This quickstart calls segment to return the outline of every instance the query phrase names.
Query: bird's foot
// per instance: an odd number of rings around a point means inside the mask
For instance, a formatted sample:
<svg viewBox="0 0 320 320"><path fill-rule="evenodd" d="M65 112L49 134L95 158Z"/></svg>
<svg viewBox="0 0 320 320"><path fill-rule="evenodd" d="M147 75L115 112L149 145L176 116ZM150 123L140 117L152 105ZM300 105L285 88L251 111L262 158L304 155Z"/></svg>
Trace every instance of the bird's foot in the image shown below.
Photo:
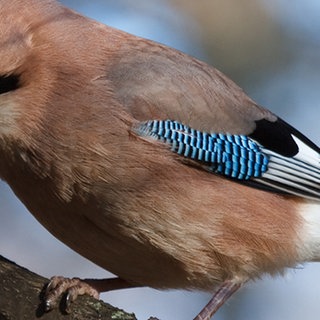
<svg viewBox="0 0 320 320"><path fill-rule="evenodd" d="M64 311L68 313L70 312L70 307L71 303L77 299L78 295L82 295L86 294L95 298L99 300L99 291L95 287L90 284L90 280L82 280L78 278L65 278L61 276L53 276L50 280L45 290L44 297L45 310L49 311L53 309L57 306L60 301L60 297L64 294L62 302L64 303Z"/></svg>
<svg viewBox="0 0 320 320"><path fill-rule="evenodd" d="M49 311L55 308L58 304L62 302L63 309L66 313L70 313L70 309L71 303L75 301L79 295L83 295L86 294L95 298L99 300L99 294L103 292L120 289L132 288L133 287L140 287L141 285L129 282L121 278L97 279L89 279L69 278L65 278L61 276L55 276L50 279L50 281L46 287L44 294L44 299L43 299L45 311ZM63 295L62 300L59 298Z"/></svg>

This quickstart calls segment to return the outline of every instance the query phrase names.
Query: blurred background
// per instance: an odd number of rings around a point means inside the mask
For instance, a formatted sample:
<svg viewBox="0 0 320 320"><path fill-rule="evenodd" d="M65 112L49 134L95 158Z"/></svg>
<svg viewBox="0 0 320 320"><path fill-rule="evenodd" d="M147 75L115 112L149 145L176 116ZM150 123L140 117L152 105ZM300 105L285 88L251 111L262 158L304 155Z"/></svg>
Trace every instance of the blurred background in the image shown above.
<svg viewBox="0 0 320 320"><path fill-rule="evenodd" d="M79 0L64 0L64 4L105 23L134 34L152 39L191 54L215 66L234 80L253 98L260 104L267 107L304 133L317 144L320 145L320 89L320 2L316 0L241 0L134 0L95 0L91 1ZM4 182L0 182L0 254L42 275L49 277L57 274L68 276L99 278L109 276L106 272L76 254L50 235L26 210ZM320 265L315 263L297 267L293 270L288 270L283 278L265 277L258 281L249 284L231 299L219 312L215 319L242 320L319 319L320 307ZM178 291L162 292L150 289L131 289L103 294L102 299L129 312L134 312L139 320L146 320L151 315L163 320L179 320L192 319L210 298L209 294Z"/></svg>

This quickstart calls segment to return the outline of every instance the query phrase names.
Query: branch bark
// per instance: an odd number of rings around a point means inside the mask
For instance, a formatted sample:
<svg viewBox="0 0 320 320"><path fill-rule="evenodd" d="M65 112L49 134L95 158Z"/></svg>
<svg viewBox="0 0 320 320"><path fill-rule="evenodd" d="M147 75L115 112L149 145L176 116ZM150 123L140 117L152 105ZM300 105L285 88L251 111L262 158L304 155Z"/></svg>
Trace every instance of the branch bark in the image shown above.
<svg viewBox="0 0 320 320"><path fill-rule="evenodd" d="M34 273L8 260L0 255L0 320L20 319L23 320L41 319L46 320L94 320L98 319L109 320L137 320L134 314L129 314L119 309L115 308L110 305L87 296L80 296L72 305L70 314L64 314L61 307L46 313L41 302L41 297L43 293L43 287L49 280Z"/></svg>

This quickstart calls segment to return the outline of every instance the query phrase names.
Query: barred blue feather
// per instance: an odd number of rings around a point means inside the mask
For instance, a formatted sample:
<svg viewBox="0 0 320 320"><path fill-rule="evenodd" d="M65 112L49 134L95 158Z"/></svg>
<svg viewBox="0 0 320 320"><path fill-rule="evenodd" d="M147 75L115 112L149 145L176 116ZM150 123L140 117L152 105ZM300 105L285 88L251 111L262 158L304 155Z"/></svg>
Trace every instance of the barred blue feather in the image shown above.
<svg viewBox="0 0 320 320"><path fill-rule="evenodd" d="M300 196L319 201L320 199L320 154L313 145L309 146L300 135L295 130L291 135L292 139L296 145L298 151L291 156L283 155L260 144L248 136L217 133L209 133L196 130L176 121L170 120L150 120L139 124L135 129L139 135L152 137L171 146L172 151L187 158L203 163L209 171L221 174L227 177L236 179L237 181L265 189L270 191L283 192Z"/></svg>
<svg viewBox="0 0 320 320"><path fill-rule="evenodd" d="M210 171L225 175L225 176L241 180L247 180L251 178L257 178L267 171L269 161L268 156L264 154L258 144L248 137L241 135L222 134L208 133L193 129L176 121L168 120L152 120L141 124L139 131L152 136L170 145L173 151L187 158L199 161L207 164Z"/></svg>

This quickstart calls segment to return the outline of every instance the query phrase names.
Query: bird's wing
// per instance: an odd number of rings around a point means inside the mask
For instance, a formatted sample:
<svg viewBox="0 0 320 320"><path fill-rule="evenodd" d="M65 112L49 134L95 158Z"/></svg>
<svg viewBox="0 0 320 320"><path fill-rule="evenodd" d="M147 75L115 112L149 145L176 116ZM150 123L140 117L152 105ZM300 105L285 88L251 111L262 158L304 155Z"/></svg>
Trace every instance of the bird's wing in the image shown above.
<svg viewBox="0 0 320 320"><path fill-rule="evenodd" d="M283 155L267 148L248 136L244 135L237 135L218 133L209 133L191 128L179 122L170 120L152 120L145 122L141 122L135 126L134 130L141 136L148 137L159 140L166 144L170 145L172 151L187 159L199 163L204 168L209 171L217 173L240 182L258 187L262 187L274 191L279 191L317 200L320 200L320 154L308 146L299 138L293 134L291 136L297 147L297 152L293 155Z"/></svg>
<svg viewBox="0 0 320 320"><path fill-rule="evenodd" d="M184 157L202 163L205 168L241 182L265 188L320 200L320 151L317 146L295 129L269 111L257 105L232 81L215 69L195 59L169 48L163 47L144 40L136 40L136 42L119 50L119 62L109 72L110 81L114 83L115 94L131 115L140 122L134 130L140 135L153 137L171 145L172 150ZM132 53L121 55L121 50L125 51L130 48ZM138 49L136 55L133 54L136 45Z"/></svg>

